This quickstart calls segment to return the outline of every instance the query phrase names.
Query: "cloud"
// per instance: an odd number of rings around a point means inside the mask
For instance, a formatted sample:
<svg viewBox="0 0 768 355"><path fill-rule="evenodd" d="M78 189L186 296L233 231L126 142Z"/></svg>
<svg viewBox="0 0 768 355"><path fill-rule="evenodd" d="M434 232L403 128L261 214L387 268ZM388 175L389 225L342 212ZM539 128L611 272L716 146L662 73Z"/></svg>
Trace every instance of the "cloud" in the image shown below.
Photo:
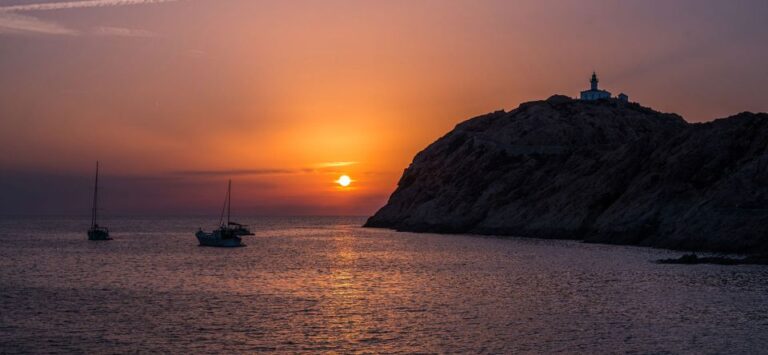
<svg viewBox="0 0 768 355"><path fill-rule="evenodd" d="M322 169L323 168L328 168L341 167L354 165L359 163L358 162L352 161L340 161L338 162L327 162L316 164L317 167Z"/></svg>
<svg viewBox="0 0 768 355"><path fill-rule="evenodd" d="M107 36L130 37L141 37L143 38L154 37L157 35L150 31L139 29L134 29L118 27L103 26L95 28L93 33L97 35Z"/></svg>
<svg viewBox="0 0 768 355"><path fill-rule="evenodd" d="M334 168L349 166L358 164L358 162L347 161L343 162L327 162L315 164L313 166L296 169L270 168L243 169L221 170L189 170L172 172L173 175L192 176L232 176L255 175L299 174L324 173L333 173L342 171Z"/></svg>
<svg viewBox="0 0 768 355"><path fill-rule="evenodd" d="M54 35L76 35L80 32L51 21L44 21L35 17L18 14L22 12L49 11L74 9L153 4L172 2L178 0L83 0L79 1L50 2L0 6L0 33L30 33ZM152 37L156 35L149 31L116 27L105 26L94 29L94 34L101 35L127 37Z"/></svg>
<svg viewBox="0 0 768 355"><path fill-rule="evenodd" d="M197 176L231 176L254 175L263 175L286 174L294 174L300 172L299 170L285 169L236 169L232 170L197 170L177 171L172 173L176 175Z"/></svg>
<svg viewBox="0 0 768 355"><path fill-rule="evenodd" d="M20 15L13 13L0 12L0 33L20 33L24 32L41 34L58 35L74 35L78 34L78 31L62 26L54 22L44 21L34 17Z"/></svg>
<svg viewBox="0 0 768 355"><path fill-rule="evenodd" d="M340 168L342 168L358 164L358 162L352 161L338 161L336 162L327 162L319 163L315 164L310 167L306 167L302 169L303 172L308 173L341 173L345 170Z"/></svg>
<svg viewBox="0 0 768 355"><path fill-rule="evenodd" d="M0 6L0 12L13 12L36 11L45 11L71 9L86 8L103 7L122 6L160 3L176 1L177 0L83 0L79 1L53 2L42 3Z"/></svg>

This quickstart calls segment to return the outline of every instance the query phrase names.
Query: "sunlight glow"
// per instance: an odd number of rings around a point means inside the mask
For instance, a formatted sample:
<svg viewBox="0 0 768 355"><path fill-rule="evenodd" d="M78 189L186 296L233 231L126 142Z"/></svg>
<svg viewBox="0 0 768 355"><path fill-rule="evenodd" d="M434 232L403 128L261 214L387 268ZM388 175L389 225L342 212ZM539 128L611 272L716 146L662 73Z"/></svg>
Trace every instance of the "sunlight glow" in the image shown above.
<svg viewBox="0 0 768 355"><path fill-rule="evenodd" d="M349 176L345 175L341 175L336 181L340 186L345 187L349 186L351 184L352 180Z"/></svg>

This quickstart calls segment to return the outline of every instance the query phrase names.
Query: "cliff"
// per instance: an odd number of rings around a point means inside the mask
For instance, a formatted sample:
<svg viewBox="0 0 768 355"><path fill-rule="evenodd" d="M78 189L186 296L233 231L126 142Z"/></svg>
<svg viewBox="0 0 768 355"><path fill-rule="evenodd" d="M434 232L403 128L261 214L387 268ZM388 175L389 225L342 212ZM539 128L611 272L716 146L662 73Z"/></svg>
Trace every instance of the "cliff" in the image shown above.
<svg viewBox="0 0 768 355"><path fill-rule="evenodd" d="M660 113L637 104L608 100L589 102L575 100L562 96L553 96L547 100L525 103L510 112L500 111L467 120L419 153L405 171L388 203L366 222L366 226L392 228L403 231L505 235L529 237L577 239L592 242L641 245L666 248L734 252L768 252L768 114L745 113L703 124L689 124L677 115Z"/></svg>

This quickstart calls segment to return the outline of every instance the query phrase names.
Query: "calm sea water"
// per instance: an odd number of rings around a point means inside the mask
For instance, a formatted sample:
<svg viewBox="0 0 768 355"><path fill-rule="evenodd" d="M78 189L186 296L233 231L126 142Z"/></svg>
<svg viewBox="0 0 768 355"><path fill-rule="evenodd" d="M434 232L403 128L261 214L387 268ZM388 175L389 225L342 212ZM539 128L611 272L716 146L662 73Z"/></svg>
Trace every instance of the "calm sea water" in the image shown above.
<svg viewBox="0 0 768 355"><path fill-rule="evenodd" d="M105 242L86 241L87 219L0 219L0 352L215 352L220 353L266 351L291 352L355 352L502 353L523 352L758 353L768 351L768 268L759 266L659 265L651 261L680 254L661 250L529 239L399 233L385 230L359 228L363 218L244 218L256 227L245 248L223 249L198 247L193 234L199 226L210 226L212 219L122 219L107 221L116 240Z"/></svg>

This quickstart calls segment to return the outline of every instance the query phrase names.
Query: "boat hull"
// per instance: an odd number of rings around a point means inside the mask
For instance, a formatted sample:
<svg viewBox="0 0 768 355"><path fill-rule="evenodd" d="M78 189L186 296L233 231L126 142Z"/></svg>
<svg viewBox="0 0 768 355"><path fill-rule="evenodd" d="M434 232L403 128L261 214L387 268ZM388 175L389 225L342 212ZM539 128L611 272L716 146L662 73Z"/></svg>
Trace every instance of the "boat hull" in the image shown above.
<svg viewBox="0 0 768 355"><path fill-rule="evenodd" d="M96 229L92 229L87 232L88 238L88 240L96 241L100 241L111 240L113 239L109 236L109 232L104 230Z"/></svg>
<svg viewBox="0 0 768 355"><path fill-rule="evenodd" d="M222 238L220 233L216 232L212 233L206 233L199 230L196 234L200 246L219 247L241 247L246 245L242 243L242 238L236 236L230 236Z"/></svg>

